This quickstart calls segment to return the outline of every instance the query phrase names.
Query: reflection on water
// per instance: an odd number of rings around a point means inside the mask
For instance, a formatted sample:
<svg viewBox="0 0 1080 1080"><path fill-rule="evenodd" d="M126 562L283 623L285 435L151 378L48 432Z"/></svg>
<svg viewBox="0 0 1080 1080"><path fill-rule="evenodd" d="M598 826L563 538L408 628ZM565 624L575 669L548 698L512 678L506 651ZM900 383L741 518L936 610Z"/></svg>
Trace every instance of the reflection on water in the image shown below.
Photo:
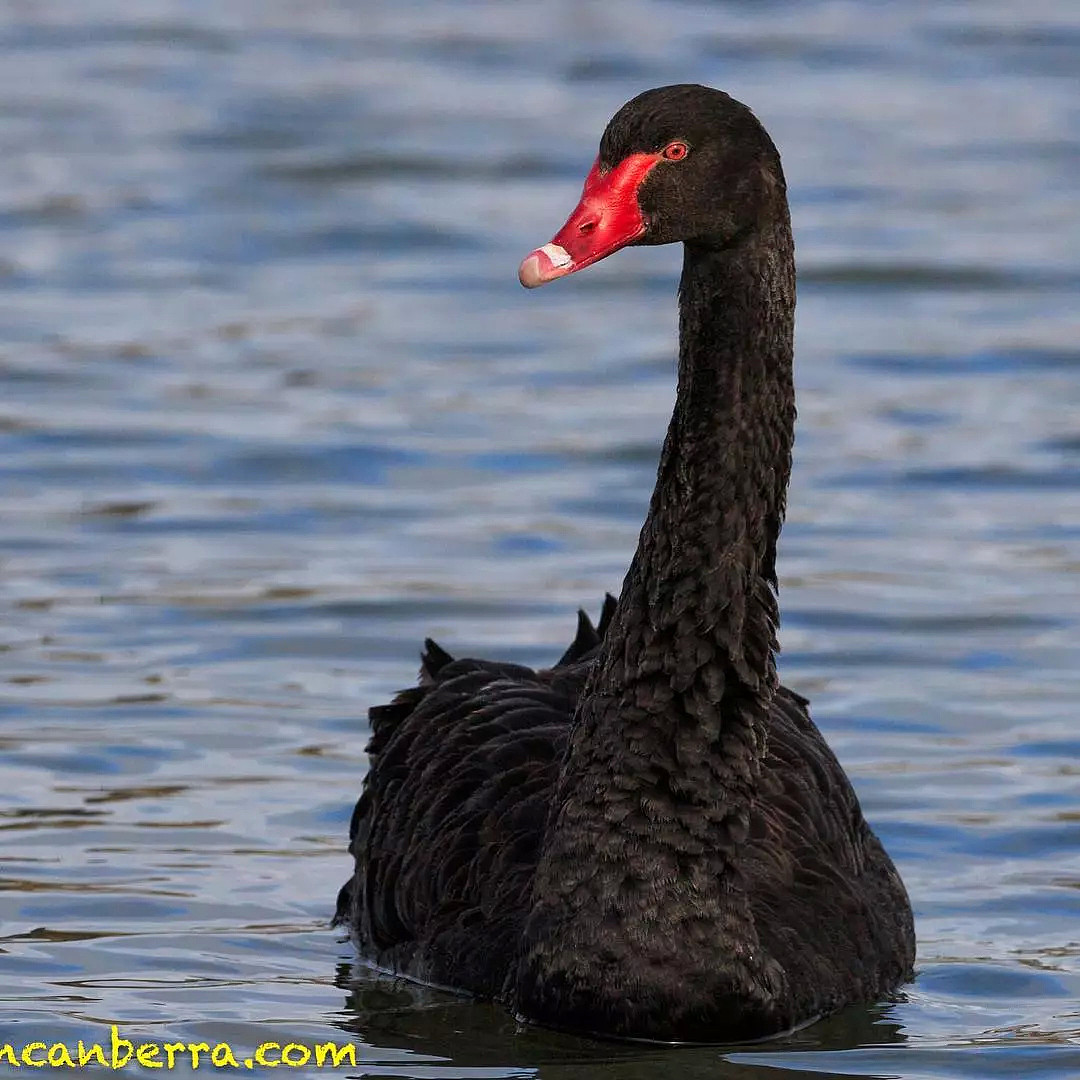
<svg viewBox="0 0 1080 1080"><path fill-rule="evenodd" d="M4 1041L102 1039L114 1021L131 1037L233 1041L356 1039L367 1076L850 1076L1066 1078L1080 1074L1080 762L1077 612L1080 608L1080 329L1077 319L1080 17L1067 0L969 5L696 2L296 4L248 0L194 9L165 0L49 0L0 8L0 328L0 655L0 999ZM373 975L325 926L346 860L346 821L364 770L364 708L413 678L419 641L430 633L454 650L544 663L565 647L577 609L618 586L642 519L672 395L676 250L638 250L536 297L518 289L516 263L565 218L610 112L642 87L691 79L722 86L754 106L783 149L800 258L798 456L782 550L785 679L805 693L910 886L919 919L920 978L897 1002L849 1012L765 1046L674 1050L598 1044L517 1026L506 1013Z"/></svg>

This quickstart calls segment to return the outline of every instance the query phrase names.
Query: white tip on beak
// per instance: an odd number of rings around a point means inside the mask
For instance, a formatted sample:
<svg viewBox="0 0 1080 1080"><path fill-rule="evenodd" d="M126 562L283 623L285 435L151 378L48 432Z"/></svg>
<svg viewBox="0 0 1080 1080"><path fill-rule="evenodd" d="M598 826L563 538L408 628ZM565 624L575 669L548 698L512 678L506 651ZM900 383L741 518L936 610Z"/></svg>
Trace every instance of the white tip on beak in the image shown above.
<svg viewBox="0 0 1080 1080"><path fill-rule="evenodd" d="M563 247L554 243L548 243L537 249L524 259L519 268L519 281L527 288L535 288L557 277L562 276L561 272L572 265L573 260Z"/></svg>

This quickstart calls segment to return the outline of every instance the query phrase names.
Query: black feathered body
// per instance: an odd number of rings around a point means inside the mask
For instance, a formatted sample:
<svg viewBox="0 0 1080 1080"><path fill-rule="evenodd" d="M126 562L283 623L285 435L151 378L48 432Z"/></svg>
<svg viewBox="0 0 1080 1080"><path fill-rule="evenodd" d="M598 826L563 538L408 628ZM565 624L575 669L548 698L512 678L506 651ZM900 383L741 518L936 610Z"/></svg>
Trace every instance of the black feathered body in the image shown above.
<svg viewBox="0 0 1080 1080"><path fill-rule="evenodd" d="M538 858L578 700L596 658L546 670L474 660L451 661L418 688L401 693L395 703L372 710L371 766L352 824L351 848L357 871L338 897L338 920L351 926L362 951L373 961L405 975L519 1007L517 986ZM910 915L898 914L899 876L864 820L851 784L807 713L805 700L782 686L773 697L756 798L748 814L735 887L747 901L755 948L773 983L754 1026L742 1001L718 1009L741 985L715 998L711 982L694 982L702 968L730 977L744 950L716 953L708 926L696 926L696 908L714 882L696 882L703 844L690 828L651 842L622 820L634 858L618 884L653 930L641 941L613 932L601 962L618 980L616 1007L597 1012L585 978L573 999L577 1022L560 1024L591 1032L671 1039L670 1015L657 1010L654 1027L626 1025L626 1007L635 988L626 971L662 972L668 997L699 1018L679 1033L684 1040L717 1041L782 1030L853 1000L875 1000L909 976L912 946ZM656 877L685 880L679 934L667 897L648 894ZM656 815L646 792L637 793L641 823ZM597 850L577 872L596 872L604 855ZM886 962L898 937L910 944ZM578 962L592 968L594 957L583 954ZM658 761L672 748L655 747Z"/></svg>

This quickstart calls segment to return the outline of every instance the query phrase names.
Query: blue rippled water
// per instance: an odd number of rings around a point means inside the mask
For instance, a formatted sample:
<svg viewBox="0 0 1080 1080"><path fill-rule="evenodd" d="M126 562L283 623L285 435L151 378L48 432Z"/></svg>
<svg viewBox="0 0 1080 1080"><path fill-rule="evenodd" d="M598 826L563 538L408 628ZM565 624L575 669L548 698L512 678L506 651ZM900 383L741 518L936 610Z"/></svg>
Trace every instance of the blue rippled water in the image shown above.
<svg viewBox="0 0 1080 1080"><path fill-rule="evenodd" d="M0 7L0 1044L107 1039L113 1023L130 1039L233 1042L353 1040L360 1075L411 1077L873 1077L1067 1080L1080 1072L1080 11L1071 0L916 3L446 0L442 2L15 0ZM780 144L791 190L800 264L797 460L781 553L784 679L806 695L911 889L918 920L919 976L898 1001L852 1011L768 1045L674 1051L601 1045L519 1027L503 1011L375 977L326 926L337 887L349 872L343 836L364 769L365 708L413 679L421 637L431 633L450 649L543 664L565 646L577 608L618 587L644 513L673 391L675 249L637 250L533 296L516 285L516 263L565 219L613 109L645 86L696 80L725 88L754 108Z"/></svg>

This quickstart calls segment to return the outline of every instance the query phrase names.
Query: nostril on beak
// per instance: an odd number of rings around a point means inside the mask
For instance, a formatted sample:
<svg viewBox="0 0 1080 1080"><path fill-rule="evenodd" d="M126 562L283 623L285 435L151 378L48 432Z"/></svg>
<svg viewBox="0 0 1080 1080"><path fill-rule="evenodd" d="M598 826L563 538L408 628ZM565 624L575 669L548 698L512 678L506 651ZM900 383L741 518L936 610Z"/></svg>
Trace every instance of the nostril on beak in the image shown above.
<svg viewBox="0 0 1080 1080"><path fill-rule="evenodd" d="M594 231L599 223L598 219L589 219L579 224L579 232L583 235L587 235Z"/></svg>

